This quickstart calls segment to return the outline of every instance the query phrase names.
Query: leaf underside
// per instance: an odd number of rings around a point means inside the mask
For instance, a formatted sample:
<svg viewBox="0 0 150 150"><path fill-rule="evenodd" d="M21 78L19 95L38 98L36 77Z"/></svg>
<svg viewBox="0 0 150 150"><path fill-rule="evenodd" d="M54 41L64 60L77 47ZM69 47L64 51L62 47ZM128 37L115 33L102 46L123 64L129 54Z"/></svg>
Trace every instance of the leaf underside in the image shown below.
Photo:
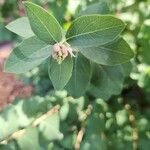
<svg viewBox="0 0 150 150"><path fill-rule="evenodd" d="M14 21L10 23L6 26L7 29L15 33L20 36L25 37L23 38L28 38L34 36L34 34L30 26L30 25L29 21L27 17L22 17L18 19L17 19Z"/></svg>
<svg viewBox="0 0 150 150"><path fill-rule="evenodd" d="M7 72L16 73L24 73L32 69L40 64L51 55L51 45L48 45L34 36L24 40L18 47L14 48L14 49L11 53L5 64L4 70Z"/></svg>

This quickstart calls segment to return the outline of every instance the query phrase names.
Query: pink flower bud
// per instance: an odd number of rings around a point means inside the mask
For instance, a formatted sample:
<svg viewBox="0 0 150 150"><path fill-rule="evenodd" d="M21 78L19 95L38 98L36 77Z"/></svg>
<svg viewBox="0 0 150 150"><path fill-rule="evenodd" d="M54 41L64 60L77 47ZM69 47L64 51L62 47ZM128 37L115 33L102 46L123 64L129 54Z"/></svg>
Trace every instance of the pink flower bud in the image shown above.
<svg viewBox="0 0 150 150"><path fill-rule="evenodd" d="M57 43L53 45L53 51L55 52L59 52L61 49L59 43Z"/></svg>
<svg viewBox="0 0 150 150"><path fill-rule="evenodd" d="M68 46L70 45L57 43L53 45L52 53L52 57L60 63L70 54L71 58L73 55L75 57L73 53L71 48Z"/></svg>
<svg viewBox="0 0 150 150"><path fill-rule="evenodd" d="M55 59L57 59L57 55L53 50L52 52L52 57Z"/></svg>
<svg viewBox="0 0 150 150"><path fill-rule="evenodd" d="M68 53L68 48L66 47L62 47L62 53L65 55L69 54Z"/></svg>

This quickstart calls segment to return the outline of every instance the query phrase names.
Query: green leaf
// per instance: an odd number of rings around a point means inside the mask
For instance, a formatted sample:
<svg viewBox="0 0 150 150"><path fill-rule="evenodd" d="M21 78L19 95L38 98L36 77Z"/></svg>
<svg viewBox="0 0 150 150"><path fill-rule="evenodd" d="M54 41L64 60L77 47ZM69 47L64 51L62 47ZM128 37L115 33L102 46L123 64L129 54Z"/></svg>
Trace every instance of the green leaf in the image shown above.
<svg viewBox="0 0 150 150"><path fill-rule="evenodd" d="M23 150L31 149L34 150L39 150L41 149L39 143L39 137L37 128L30 127L26 129L25 132L25 133L18 138L17 137L17 142L19 146L20 149Z"/></svg>
<svg viewBox="0 0 150 150"><path fill-rule="evenodd" d="M24 3L28 18L29 18L30 24L33 31L38 38L46 42L46 43L53 44L62 40L62 30L59 24L56 19L45 10L41 7L33 3L29 2L24 2Z"/></svg>
<svg viewBox="0 0 150 150"><path fill-rule="evenodd" d="M129 61L134 55L131 49L127 43L126 42L126 41L121 38L110 44L102 45L104 46L90 47L78 47L78 50L86 57L92 61L99 64L106 65L115 65L123 63Z"/></svg>
<svg viewBox="0 0 150 150"><path fill-rule="evenodd" d="M93 75L91 82L90 93L95 96L98 97L102 98L106 100L109 98L110 98L110 96L119 94L121 91L123 87L124 77L125 77L124 72L125 71L123 67L121 65L115 66L107 66L95 65L95 67Z"/></svg>
<svg viewBox="0 0 150 150"><path fill-rule="evenodd" d="M73 150L74 148L75 143L76 141L77 135L74 133L70 134L68 136L68 134L65 136L61 142L61 145L66 149Z"/></svg>
<svg viewBox="0 0 150 150"><path fill-rule="evenodd" d="M126 123L128 122L128 112L125 110L118 110L116 113L116 122L118 126L122 126Z"/></svg>
<svg viewBox="0 0 150 150"><path fill-rule="evenodd" d="M121 65L121 69L123 73L124 77L128 77L130 74L132 70L132 64L129 60L129 62L121 64L120 67Z"/></svg>
<svg viewBox="0 0 150 150"><path fill-rule="evenodd" d="M107 3L106 0L104 0L100 1L100 2L89 5L87 8L80 12L78 16L86 15L93 14L108 14L109 12L109 8Z"/></svg>
<svg viewBox="0 0 150 150"><path fill-rule="evenodd" d="M0 43L6 42L7 41L11 41L12 39L12 34L10 34L10 31L9 33L7 29L6 29L4 24L0 22Z"/></svg>
<svg viewBox="0 0 150 150"><path fill-rule="evenodd" d="M44 137L45 138L50 141L55 140L59 140L63 138L63 134L61 132L60 134L59 127L60 122L59 118L59 114L57 113L55 114L54 114L50 116L49 116L39 125L39 129L42 134Z"/></svg>
<svg viewBox="0 0 150 150"><path fill-rule="evenodd" d="M7 29L19 35L20 36L25 37L23 38L28 38L34 36L34 34L32 30L31 29L28 18L26 17L22 17L10 23L6 26Z"/></svg>
<svg viewBox="0 0 150 150"><path fill-rule="evenodd" d="M40 64L46 59L50 56L51 52L51 45L48 45L42 41L41 41L36 37L32 37L25 40L17 47L12 51L9 57L6 62L4 71L5 70L6 72L17 73L23 73L28 71L32 69Z"/></svg>
<svg viewBox="0 0 150 150"><path fill-rule="evenodd" d="M89 60L85 58L82 54L78 53L74 59L74 66L72 76L70 80L66 86L66 89L71 95L72 96L77 98L83 95L87 88L87 87L89 84L91 76L91 65Z"/></svg>
<svg viewBox="0 0 150 150"><path fill-rule="evenodd" d="M0 132L1 130L0 137L0 141L6 138L13 133L18 130L19 127L18 116L17 112L14 107L8 106L10 107L8 107L1 113L0 114Z"/></svg>
<svg viewBox="0 0 150 150"><path fill-rule="evenodd" d="M26 115L27 117L32 118L36 116L38 112L39 113L45 113L45 112L47 109L47 103L44 98L42 98L38 96L34 97L32 97L27 101L23 101L22 107L23 111ZM50 103L49 104L50 106Z"/></svg>
<svg viewBox="0 0 150 150"><path fill-rule="evenodd" d="M149 150L150 145L149 138L147 137L142 137L142 135L139 141L139 149L142 150Z"/></svg>
<svg viewBox="0 0 150 150"><path fill-rule="evenodd" d="M76 19L72 24L68 30L66 36L67 37L67 41L71 46L78 47L83 46L81 47L87 46L85 47L92 46L90 47L95 46L103 45L112 41L118 37L124 29L125 27L125 25L121 20L109 15L89 15L85 16L82 16Z"/></svg>
<svg viewBox="0 0 150 150"><path fill-rule="evenodd" d="M67 100L64 100L64 102L60 110L60 117L61 121L67 120L65 119L67 118L69 111L69 104Z"/></svg>
<svg viewBox="0 0 150 150"><path fill-rule="evenodd" d="M15 141L12 140L10 141L9 142L6 146L6 144L0 144L0 150L16 150L18 146Z"/></svg>
<svg viewBox="0 0 150 150"><path fill-rule="evenodd" d="M91 136L90 134L88 138L87 135L84 140L83 140L81 144L81 148L79 149L84 150L93 150L91 149L98 150L107 150L107 145L108 145L106 141L106 140L103 139L99 136L101 135L93 134Z"/></svg>
<svg viewBox="0 0 150 150"><path fill-rule="evenodd" d="M49 8L52 12L53 14L59 22L63 25L65 21L65 17L64 16L66 13L68 9L68 5L69 1L68 0L64 0L59 3L59 2L52 0L50 1L48 2L50 2L49 7Z"/></svg>
<svg viewBox="0 0 150 150"><path fill-rule="evenodd" d="M150 64L150 56L149 58L150 54L150 49L149 51L150 44L149 39L146 39L143 38L139 39L139 42L141 46L140 48L140 52L142 59L143 62L147 64Z"/></svg>
<svg viewBox="0 0 150 150"><path fill-rule="evenodd" d="M73 64L72 58L71 57L67 57L61 64L58 64L58 62L52 58L51 57L49 68L49 76L52 82L54 87L56 90L60 90L64 88L64 87L68 82L72 74Z"/></svg>

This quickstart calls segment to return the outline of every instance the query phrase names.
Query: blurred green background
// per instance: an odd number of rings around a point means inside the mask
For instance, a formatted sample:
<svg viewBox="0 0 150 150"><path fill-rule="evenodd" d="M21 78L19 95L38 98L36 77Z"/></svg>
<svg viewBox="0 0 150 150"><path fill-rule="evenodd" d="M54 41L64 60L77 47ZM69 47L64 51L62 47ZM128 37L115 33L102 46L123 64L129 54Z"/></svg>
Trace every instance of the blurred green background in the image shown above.
<svg viewBox="0 0 150 150"><path fill-rule="evenodd" d="M25 15L23 5L21 0L0 0L0 150L80 150L107 150L111 149L116 150L150 150L150 0L30 0L49 10L58 20L63 27L67 29L71 23L80 13L84 14L91 13L92 11L103 14L111 13L126 22L127 26L123 34L124 38L128 41L135 54L135 59L131 61L132 66L128 66L129 76L124 75L120 88L114 92L110 92L111 85L106 86L104 90L107 96L102 96L90 87L88 91L80 99L75 99L68 95L66 91L54 91L47 72L47 61L38 67L25 74L15 76L15 75L4 73L2 71L5 60L14 46L22 40L17 36L6 29L5 25L19 17ZM108 13L108 6L110 10Z"/></svg>

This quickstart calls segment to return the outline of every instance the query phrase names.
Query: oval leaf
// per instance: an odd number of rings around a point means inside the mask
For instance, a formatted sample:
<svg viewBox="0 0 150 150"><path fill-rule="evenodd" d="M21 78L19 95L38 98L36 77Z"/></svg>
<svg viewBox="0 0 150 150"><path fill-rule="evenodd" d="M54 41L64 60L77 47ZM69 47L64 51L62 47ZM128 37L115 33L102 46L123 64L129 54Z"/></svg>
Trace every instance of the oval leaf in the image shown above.
<svg viewBox="0 0 150 150"><path fill-rule="evenodd" d="M62 40L62 31L60 26L56 19L45 10L41 7L37 5L30 2L24 2L24 3L28 18L29 18L30 24L33 31L38 37L40 39L46 42L46 43L53 44Z"/></svg>
<svg viewBox="0 0 150 150"><path fill-rule="evenodd" d="M96 46L103 45L112 41L117 38L124 29L125 27L125 25L121 20L109 15L88 15L86 16L82 16L76 19L72 24L66 34L67 40L70 45L75 47L82 46L87 46L85 47L92 46Z"/></svg>
<svg viewBox="0 0 150 150"><path fill-rule="evenodd" d="M49 76L52 82L54 87L56 90L60 90L64 88L64 87L68 82L72 74L73 64L72 58L71 57L67 57L61 64L58 64L58 62L52 58L51 57L49 68Z"/></svg>
<svg viewBox="0 0 150 150"><path fill-rule="evenodd" d="M56 113L54 114L53 114L49 116L47 116L45 120L43 120L39 126L39 130L40 130L44 138L50 141L55 140L59 140L63 138L63 134L59 131L60 121L59 115L60 114Z"/></svg>
<svg viewBox="0 0 150 150"><path fill-rule="evenodd" d="M21 138L17 138L17 142L20 149L23 150L31 149L34 150L40 150L41 148L40 149L39 138L39 133L37 128L32 127L28 127L25 131L20 137ZM31 141L32 138L32 143Z"/></svg>
<svg viewBox="0 0 150 150"><path fill-rule="evenodd" d="M9 105L6 109L5 107L5 111L4 109L3 112L0 113L0 130L1 132L0 137L0 141L4 140L5 139L10 135L17 131L19 127L19 123L18 118L19 116L15 108L10 106ZM1 98L3 101L2 97L3 98L1 94Z"/></svg>
<svg viewBox="0 0 150 150"><path fill-rule="evenodd" d="M77 98L83 95L87 88L87 87L89 84L91 76L91 65L89 60L85 58L82 54L78 53L76 57L74 59L74 66L72 76L70 80L66 86L66 89L71 95L72 96L76 98Z"/></svg>
<svg viewBox="0 0 150 150"><path fill-rule="evenodd" d="M128 71L126 68L126 67L132 65L129 62L122 65L113 66L109 66L95 65L95 66L91 82L90 90L89 90L91 94L97 97L102 98L106 100L110 98L112 95L116 95L120 93L123 87L123 83L126 76L128 76L131 70L131 67Z"/></svg>
<svg viewBox="0 0 150 150"><path fill-rule="evenodd" d="M34 36L34 34L30 26L30 25L29 21L27 17L22 17L18 19L17 19L14 21L10 23L6 26L7 29L15 33L20 36L25 37L23 38L28 38Z"/></svg>
<svg viewBox="0 0 150 150"><path fill-rule="evenodd" d="M107 65L115 65L123 63L129 61L132 57L133 59L134 55L131 49L127 43L126 42L126 41L121 38L120 39L116 41L113 43L101 46L95 47L78 47L78 51L79 49L83 55L92 61L98 63L98 64Z"/></svg>
<svg viewBox="0 0 150 150"><path fill-rule="evenodd" d="M25 40L17 47L12 51L10 55L5 64L5 68L3 69L7 72L16 73L23 73L28 71L32 69L40 64L46 59L50 56L51 52L51 45L47 45L47 44L40 40L36 37L32 37L30 38Z"/></svg>

